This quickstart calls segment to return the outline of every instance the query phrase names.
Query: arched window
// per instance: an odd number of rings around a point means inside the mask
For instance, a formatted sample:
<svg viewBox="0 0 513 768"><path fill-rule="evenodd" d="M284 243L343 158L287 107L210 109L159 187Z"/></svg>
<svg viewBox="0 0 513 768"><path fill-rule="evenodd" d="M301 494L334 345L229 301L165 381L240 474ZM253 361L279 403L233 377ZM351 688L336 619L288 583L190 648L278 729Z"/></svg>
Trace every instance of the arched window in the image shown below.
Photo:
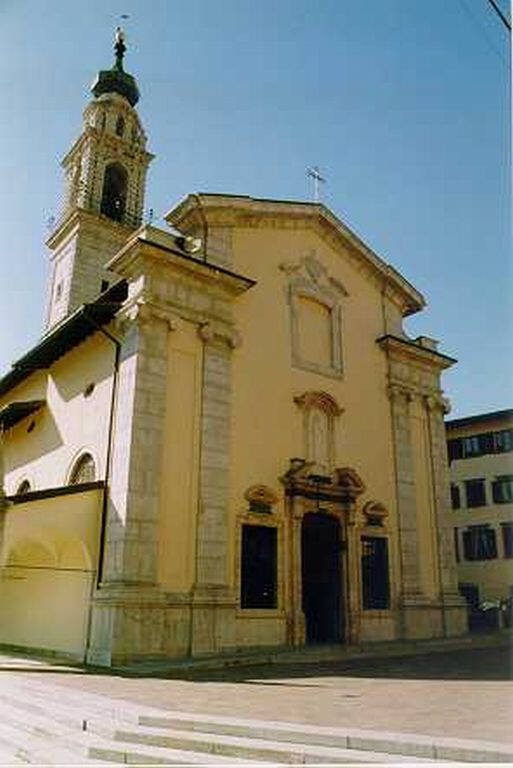
<svg viewBox="0 0 513 768"><path fill-rule="evenodd" d="M70 474L69 481L69 485L75 485L84 483L93 482L96 478L96 470L93 457L88 453L84 453L76 461Z"/></svg>
<svg viewBox="0 0 513 768"><path fill-rule="evenodd" d="M125 211L128 180L128 174L124 167L120 164L115 162L108 165L105 170L101 207L101 212L116 221L122 221Z"/></svg>
<svg viewBox="0 0 513 768"><path fill-rule="evenodd" d="M30 482L26 479L24 480L23 480L19 486L16 491L16 495L23 495L29 492L30 492L31 488Z"/></svg>
<svg viewBox="0 0 513 768"><path fill-rule="evenodd" d="M118 136L122 137L124 133L125 123L124 118L120 115L117 120L116 124L116 128L115 131Z"/></svg>

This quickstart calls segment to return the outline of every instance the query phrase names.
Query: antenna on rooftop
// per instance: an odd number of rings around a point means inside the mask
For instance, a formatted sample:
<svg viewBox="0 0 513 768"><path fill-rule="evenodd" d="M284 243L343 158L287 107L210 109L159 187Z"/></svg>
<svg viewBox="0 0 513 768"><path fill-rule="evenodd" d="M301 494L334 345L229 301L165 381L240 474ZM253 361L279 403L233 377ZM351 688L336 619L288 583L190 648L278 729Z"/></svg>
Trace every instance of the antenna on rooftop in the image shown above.
<svg viewBox="0 0 513 768"><path fill-rule="evenodd" d="M318 203L320 200L320 192L319 183L326 183L326 179L321 175L320 170L317 166L307 167L307 176L313 180L314 202Z"/></svg>

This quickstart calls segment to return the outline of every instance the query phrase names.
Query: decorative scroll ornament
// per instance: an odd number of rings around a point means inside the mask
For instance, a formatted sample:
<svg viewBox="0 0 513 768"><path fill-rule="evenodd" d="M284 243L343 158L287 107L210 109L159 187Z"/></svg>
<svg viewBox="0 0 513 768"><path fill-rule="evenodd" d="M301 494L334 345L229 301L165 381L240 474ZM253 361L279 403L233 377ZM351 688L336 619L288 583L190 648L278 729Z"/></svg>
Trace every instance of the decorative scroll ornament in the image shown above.
<svg viewBox="0 0 513 768"><path fill-rule="evenodd" d="M344 411L338 405L335 399L328 393L320 391L307 391L301 395L295 396L294 401L300 408L305 409L317 408L332 416L338 416Z"/></svg>
<svg viewBox="0 0 513 768"><path fill-rule="evenodd" d="M296 261L285 261L279 264L279 269L287 275L302 283L309 283L313 285L321 291L331 293L335 292L343 296L349 296L348 292L339 280L333 277L329 276L326 267L317 259L315 251L311 252L301 257Z"/></svg>
<svg viewBox="0 0 513 768"><path fill-rule="evenodd" d="M377 501L371 500L364 505L363 510L366 525L377 526L382 526L388 514L388 512L384 505Z"/></svg>
<svg viewBox="0 0 513 768"><path fill-rule="evenodd" d="M244 498L249 502L249 509L253 512L262 512L271 513L273 505L277 504L278 498L277 494L272 489L265 485L260 484L256 484L249 487L244 494Z"/></svg>
<svg viewBox="0 0 513 768"><path fill-rule="evenodd" d="M346 468L336 468L335 473L337 486L343 489L347 495L351 500L355 500L360 495L365 492L366 488L358 473L354 469L345 467Z"/></svg>

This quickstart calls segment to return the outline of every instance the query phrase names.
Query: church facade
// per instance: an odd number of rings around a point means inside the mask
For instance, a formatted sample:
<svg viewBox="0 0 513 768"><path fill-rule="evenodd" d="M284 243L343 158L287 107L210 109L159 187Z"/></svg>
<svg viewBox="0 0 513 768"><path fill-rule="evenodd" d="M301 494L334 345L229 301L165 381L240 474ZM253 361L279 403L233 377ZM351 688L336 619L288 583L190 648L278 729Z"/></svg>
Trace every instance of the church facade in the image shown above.
<svg viewBox="0 0 513 768"><path fill-rule="evenodd" d="M167 231L142 222L146 173L152 159L136 109L138 86L123 69L124 41L118 35L114 68L100 72L84 116L82 133L64 159L65 207L48 241L51 256L46 325L43 337L0 381L0 420L4 494L0 499L0 644L49 650L107 666L138 658L198 656L251 648L363 642L458 635L465 631L465 610L458 592L453 547L441 372L454 363L427 336L411 340L402 329L403 318L424 308L423 296L322 204L193 193L166 214Z"/></svg>

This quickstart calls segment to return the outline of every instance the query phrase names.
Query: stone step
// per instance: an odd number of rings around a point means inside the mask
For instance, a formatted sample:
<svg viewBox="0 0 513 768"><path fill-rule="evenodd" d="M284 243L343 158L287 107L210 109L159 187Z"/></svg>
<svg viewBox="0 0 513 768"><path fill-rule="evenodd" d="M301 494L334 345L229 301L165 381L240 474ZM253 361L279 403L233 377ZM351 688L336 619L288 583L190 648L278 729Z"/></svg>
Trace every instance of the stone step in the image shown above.
<svg viewBox="0 0 513 768"><path fill-rule="evenodd" d="M84 705L81 701L72 702L56 700L48 696L40 695L31 692L30 698L21 691L17 690L7 694L0 692L0 713L7 707L24 713L29 722L36 722L38 718L43 718L46 729L51 731L60 730L71 734L84 733L94 733L106 737L111 736L116 726L133 726L137 724L137 718L136 714L125 716L122 711L115 711L107 708L103 711L99 707L91 705Z"/></svg>
<svg viewBox="0 0 513 768"><path fill-rule="evenodd" d="M338 764L367 763L410 763L412 758L367 750L337 748L291 741L286 743L263 738L221 735L213 732L208 733L186 730L182 731L169 728L153 728L145 725L138 730L116 730L114 737L116 741L165 748L177 749L248 760L292 764L317 763Z"/></svg>
<svg viewBox="0 0 513 768"><path fill-rule="evenodd" d="M174 713L169 716L163 716L141 715L138 720L139 725L154 728L168 728L227 736L244 737L288 743L296 743L329 747L340 749L345 749L353 747L346 731L333 728L283 722L255 721L236 718L220 717L210 717L199 715L190 715ZM427 749L425 757L434 756Z"/></svg>
<svg viewBox="0 0 513 768"><path fill-rule="evenodd" d="M225 766L255 766L255 762L238 758L231 758L224 755L209 754L204 752L195 752L187 750L172 749L144 744L140 747L128 743L123 746L119 743L113 742L110 746L106 747L91 746L87 755L94 759L115 763L134 764L178 765ZM274 763L258 762L258 768L273 768Z"/></svg>
<svg viewBox="0 0 513 768"><path fill-rule="evenodd" d="M14 753L15 757L25 763L57 765L99 765L88 757L88 751L93 742L98 746L109 746L112 742L94 734L82 732L78 724L71 726L55 719L50 704L46 715L35 711L35 707L28 702L29 709L0 701L0 745Z"/></svg>
<svg viewBox="0 0 513 768"><path fill-rule="evenodd" d="M344 729L278 721L260 721L237 718L208 716L174 711L163 716L143 715L139 717L139 725L156 728L169 728L187 731L266 739L278 742L305 744L382 753L399 757L414 758L417 763L423 760L442 760L476 762L513 762L513 746L479 740L459 739L413 734L375 731L367 729Z"/></svg>
<svg viewBox="0 0 513 768"><path fill-rule="evenodd" d="M87 755L87 748L81 748L75 744L63 744L46 733L31 732L29 728L22 729L19 723L3 722L3 713L0 709L0 756L7 755L16 764L26 764L72 766L91 765L99 765ZM11 762L9 759L1 763L8 766Z"/></svg>
<svg viewBox="0 0 513 768"><path fill-rule="evenodd" d="M100 760L105 763L196 765L200 764L233 766L247 764L243 760L181 750L162 749L146 746L140 749L116 744L112 739L116 727L136 727L141 707L125 710L123 706L126 702L116 702L94 694L82 696L79 692L69 692L65 689L46 687L37 690L32 685L25 689L23 685L11 685L0 693L0 723L4 722L4 728L0 727L0 758L3 750L13 759L3 761L4 765L10 764L44 763L59 765L87 764L98 766ZM148 707L145 711L160 712ZM87 730L81 731L84 724Z"/></svg>
<svg viewBox="0 0 513 768"><path fill-rule="evenodd" d="M253 757L254 751L264 741L271 742L271 751L276 747L280 750L287 748L294 753L315 747L350 750L344 762L402 762L413 759L418 763L445 760L475 762L513 762L513 746L469 740L459 740L413 734L380 732L366 729L345 729L275 721L265 721L168 711L56 685L49 685L21 677L2 686L0 697L0 718L7 726L14 721L18 730L17 738L2 742L7 750L20 745L20 733L47 738L60 748L76 747L84 757L88 755L106 761L144 762L144 751L149 762L162 762L164 750L174 749L176 764L196 763L210 755L218 763L218 758L203 746L190 746L191 736L198 734L208 741L208 737L238 737L248 740L248 760L275 759L271 757ZM178 747L160 746L153 744L142 745L138 736L152 728L164 731L164 735L177 730L182 733L179 751L187 754L175 754ZM115 732L136 733L136 745L127 746L113 740ZM189 740L186 747L182 741L186 736ZM86 733L81 732L85 723Z"/></svg>

